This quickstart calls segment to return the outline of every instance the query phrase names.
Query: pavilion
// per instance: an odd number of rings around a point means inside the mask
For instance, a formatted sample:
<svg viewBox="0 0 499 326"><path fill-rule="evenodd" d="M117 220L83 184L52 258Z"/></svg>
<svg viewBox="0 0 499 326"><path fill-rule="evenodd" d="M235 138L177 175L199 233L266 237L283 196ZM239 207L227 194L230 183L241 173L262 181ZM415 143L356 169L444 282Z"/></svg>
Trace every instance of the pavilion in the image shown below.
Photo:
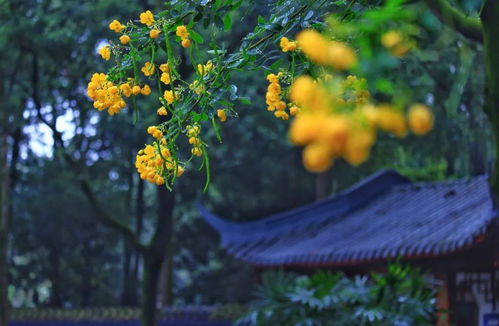
<svg viewBox="0 0 499 326"><path fill-rule="evenodd" d="M222 247L235 257L260 269L281 268L307 273L320 268L339 270L350 274L384 270L387 261L399 258L403 261L425 269L433 275L442 285L438 300L440 307L449 308L452 324L460 326L482 326L499 325L499 315L495 314L498 301L499 283L495 281L499 275L499 218L494 206L486 176L447 181L415 183L394 171L389 170L377 173L330 198L250 222L237 223L219 218L201 207L202 216L220 235ZM447 321L438 325L449 325Z"/></svg>

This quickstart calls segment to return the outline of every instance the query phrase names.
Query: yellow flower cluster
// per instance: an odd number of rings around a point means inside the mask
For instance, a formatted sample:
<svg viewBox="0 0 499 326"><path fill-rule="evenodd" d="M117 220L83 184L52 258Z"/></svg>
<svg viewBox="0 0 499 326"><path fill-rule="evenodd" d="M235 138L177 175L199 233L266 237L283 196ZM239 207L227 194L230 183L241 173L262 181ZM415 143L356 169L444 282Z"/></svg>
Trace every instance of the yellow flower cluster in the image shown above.
<svg viewBox="0 0 499 326"><path fill-rule="evenodd" d="M106 45L99 48L98 52L105 61L109 60L111 55L110 47L107 45Z"/></svg>
<svg viewBox="0 0 499 326"><path fill-rule="evenodd" d="M189 48L191 44L191 42L189 38L189 34L185 25L181 25L176 27L176 35L181 38L181 43L182 47L187 48Z"/></svg>
<svg viewBox="0 0 499 326"><path fill-rule="evenodd" d="M292 41L285 37L282 37L280 40L280 46L282 51L285 52L291 52L296 50L297 46L296 42Z"/></svg>
<svg viewBox="0 0 499 326"><path fill-rule="evenodd" d="M103 73L94 73L91 78L91 80L88 84L87 89L87 94L94 102L93 106L100 111L107 109L109 114L112 115L119 113L126 105L125 101L123 99L120 94L120 89L112 82L107 80L107 75Z"/></svg>
<svg viewBox="0 0 499 326"><path fill-rule="evenodd" d="M171 154L166 145L166 140L162 139L160 142L154 145L147 145L139 151L136 157L135 165L141 179L146 180L157 185L163 185L165 182L165 174L169 174L176 173L177 176L181 176L184 172L184 168L178 164L172 159Z"/></svg>
<svg viewBox="0 0 499 326"><path fill-rule="evenodd" d="M367 160L371 147L375 144L377 128L390 133L398 137L404 137L408 130L408 125L415 134L422 135L432 129L433 118L430 109L421 104L415 105L409 109L408 123L402 111L388 105L376 106L360 103L350 111L341 110L342 106L338 106L338 101L334 99L337 94L331 94L321 82L314 81L310 76L300 76L292 84L289 95L290 99L304 109L292 123L289 132L289 138L294 145L305 146L303 153L303 163L310 172L322 172L330 168L336 158L342 158L352 165L358 165ZM353 82L351 78L346 84Z"/></svg>
<svg viewBox="0 0 499 326"><path fill-rule="evenodd" d="M200 64L197 65L198 74L202 76L204 76L213 70L214 66L211 60L204 65Z"/></svg>
<svg viewBox="0 0 499 326"><path fill-rule="evenodd" d="M163 137L163 132L155 126L151 126L147 128L147 132L154 138L158 140L162 139Z"/></svg>
<svg viewBox="0 0 499 326"><path fill-rule="evenodd" d="M155 65L150 63L149 61L144 64L144 65L141 69L144 75L148 77L154 74L155 70Z"/></svg>
<svg viewBox="0 0 499 326"><path fill-rule="evenodd" d="M406 55L411 49L411 45L407 40L399 31L391 30L382 35L381 42L385 48L387 48L390 53L394 56L398 57L402 57Z"/></svg>
<svg viewBox="0 0 499 326"><path fill-rule="evenodd" d="M352 68L357 62L357 57L354 51L347 45L341 42L328 40L320 33L312 29L307 29L302 31L296 36L296 40L301 50L309 59L317 64L331 66L336 69L343 70Z"/></svg>
<svg viewBox="0 0 499 326"><path fill-rule="evenodd" d="M131 80L118 86L107 80L107 75L103 73L94 73L87 87L87 94L94 102L94 107L100 111L107 109L109 114L112 115L119 113L126 105L125 101L123 100L122 96L129 97L132 95L136 95L141 94L146 96L151 94L151 89L149 85L145 85L141 87L138 85L133 85Z"/></svg>
<svg viewBox="0 0 499 326"><path fill-rule="evenodd" d="M201 140L199 136L201 129L199 125L200 124L194 124L193 126L189 125L186 128L186 134L188 138L189 142L192 146L191 153L196 156L201 156L203 153L202 144Z"/></svg>
<svg viewBox="0 0 499 326"><path fill-rule="evenodd" d="M221 122L225 122L227 118L226 114L226 110L222 109L218 109L217 111L217 115L219 119Z"/></svg>
<svg viewBox="0 0 499 326"><path fill-rule="evenodd" d="M289 120L289 115L285 110L287 106L285 102L281 98L281 91L282 93L281 87L279 83L279 78L283 75L279 73L278 75L272 74L267 75L267 79L269 83L266 94L266 98L267 110L273 112L276 117L285 120Z"/></svg>
<svg viewBox="0 0 499 326"><path fill-rule="evenodd" d="M121 32L125 27L117 20L113 20L109 25L109 29L117 33Z"/></svg>
<svg viewBox="0 0 499 326"><path fill-rule="evenodd" d="M140 14L139 18L141 23L147 25L149 28L155 22L153 13L149 10L146 11Z"/></svg>

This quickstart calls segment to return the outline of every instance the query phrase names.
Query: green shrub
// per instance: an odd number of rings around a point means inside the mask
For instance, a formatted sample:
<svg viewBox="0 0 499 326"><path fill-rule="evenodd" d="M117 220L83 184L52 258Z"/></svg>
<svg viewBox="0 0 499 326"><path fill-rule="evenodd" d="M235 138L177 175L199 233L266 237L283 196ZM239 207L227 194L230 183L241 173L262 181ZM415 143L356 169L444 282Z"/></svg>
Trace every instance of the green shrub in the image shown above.
<svg viewBox="0 0 499 326"><path fill-rule="evenodd" d="M390 264L386 274L373 274L369 277L365 276L347 277L340 273L334 273L326 271L320 271L311 276L302 276L281 272L268 272L262 275L262 283L256 291L256 298L249 313L237 321L236 325L246 325L327 326L419 326L434 325L435 301L435 292L430 284L419 270L397 264Z"/></svg>

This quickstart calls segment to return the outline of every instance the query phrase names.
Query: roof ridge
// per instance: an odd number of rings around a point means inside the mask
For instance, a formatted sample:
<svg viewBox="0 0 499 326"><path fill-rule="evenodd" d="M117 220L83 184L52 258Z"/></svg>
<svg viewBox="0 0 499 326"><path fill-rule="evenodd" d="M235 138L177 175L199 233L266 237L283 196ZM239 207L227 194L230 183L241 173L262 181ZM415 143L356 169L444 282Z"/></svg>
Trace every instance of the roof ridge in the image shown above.
<svg viewBox="0 0 499 326"><path fill-rule="evenodd" d="M470 182L486 180L489 178L488 174L481 174L476 176L469 176L461 178L455 179L451 179L431 181L421 181L395 185L393 188L397 189L401 189L401 188L405 189L426 188L440 188L459 185L470 183Z"/></svg>

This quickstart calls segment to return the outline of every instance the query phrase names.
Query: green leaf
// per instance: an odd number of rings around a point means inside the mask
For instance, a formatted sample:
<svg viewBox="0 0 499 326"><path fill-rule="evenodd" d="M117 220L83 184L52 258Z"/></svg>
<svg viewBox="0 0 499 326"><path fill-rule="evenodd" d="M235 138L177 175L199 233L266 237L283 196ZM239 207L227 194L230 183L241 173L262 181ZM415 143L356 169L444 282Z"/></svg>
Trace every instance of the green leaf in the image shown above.
<svg viewBox="0 0 499 326"><path fill-rule="evenodd" d="M199 44L203 44L204 42L204 40L202 36L193 30L191 30L190 33L191 38L197 43Z"/></svg>
<svg viewBox="0 0 499 326"><path fill-rule="evenodd" d="M239 97L238 100L243 104L249 105L251 104L251 100L247 97Z"/></svg>
<svg viewBox="0 0 499 326"><path fill-rule="evenodd" d="M231 29L232 25L232 21L230 15L231 14L226 14L223 20L224 24L224 27L225 31L229 31Z"/></svg>

